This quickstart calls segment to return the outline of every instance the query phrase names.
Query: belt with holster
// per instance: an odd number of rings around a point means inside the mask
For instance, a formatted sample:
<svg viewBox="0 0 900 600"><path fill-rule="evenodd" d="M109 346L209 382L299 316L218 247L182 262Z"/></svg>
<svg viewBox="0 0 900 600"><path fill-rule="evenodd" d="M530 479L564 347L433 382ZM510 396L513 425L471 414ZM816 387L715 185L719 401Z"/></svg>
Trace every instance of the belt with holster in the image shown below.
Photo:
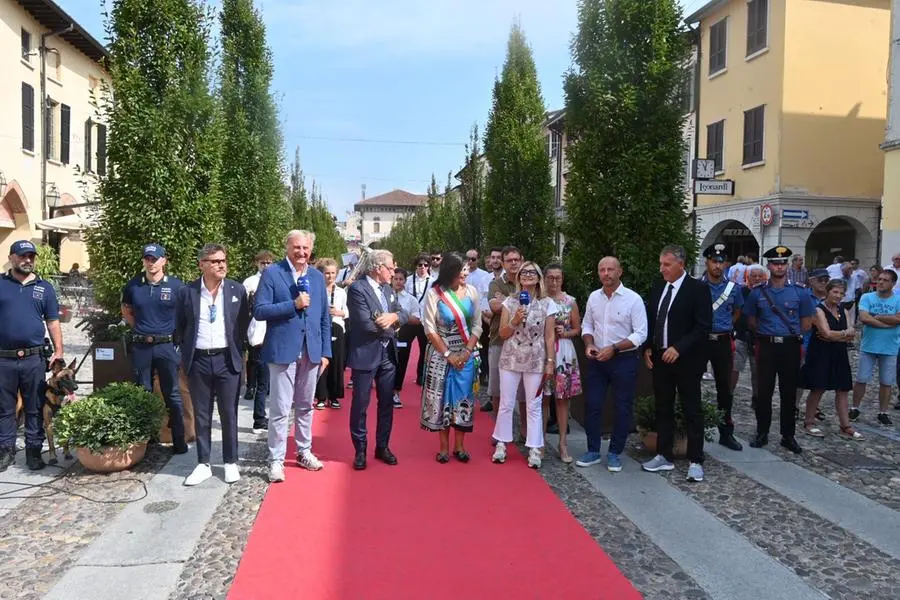
<svg viewBox="0 0 900 600"><path fill-rule="evenodd" d="M31 347L8 350L0 350L0 357L5 358L12 358L21 359L42 353L43 346L33 346Z"/></svg>
<svg viewBox="0 0 900 600"><path fill-rule="evenodd" d="M132 343L142 343L154 345L157 344L169 343L173 341L173 335L132 335Z"/></svg>

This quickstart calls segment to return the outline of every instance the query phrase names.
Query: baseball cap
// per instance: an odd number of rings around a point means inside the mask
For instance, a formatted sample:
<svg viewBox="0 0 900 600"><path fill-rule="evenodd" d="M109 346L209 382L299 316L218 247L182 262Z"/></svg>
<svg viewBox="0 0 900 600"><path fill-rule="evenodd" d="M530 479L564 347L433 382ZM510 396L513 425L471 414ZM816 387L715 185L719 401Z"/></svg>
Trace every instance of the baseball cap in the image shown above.
<svg viewBox="0 0 900 600"><path fill-rule="evenodd" d="M151 256L157 258L161 258L166 256L166 252L164 247L159 244L146 244L143 249L142 257L147 256Z"/></svg>
<svg viewBox="0 0 900 600"><path fill-rule="evenodd" d="M10 248L10 255L14 254L20 256L30 253L37 253L35 245L31 242L26 240L21 240L13 243Z"/></svg>

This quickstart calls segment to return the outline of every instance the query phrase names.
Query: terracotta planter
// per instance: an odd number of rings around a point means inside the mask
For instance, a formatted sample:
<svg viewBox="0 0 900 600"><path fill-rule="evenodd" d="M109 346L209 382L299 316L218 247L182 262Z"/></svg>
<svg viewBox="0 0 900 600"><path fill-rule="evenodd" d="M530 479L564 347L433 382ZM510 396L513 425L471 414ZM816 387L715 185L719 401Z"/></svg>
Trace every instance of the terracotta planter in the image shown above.
<svg viewBox="0 0 900 600"><path fill-rule="evenodd" d="M642 443L647 451L655 455L658 451L658 434L654 431L641 430L640 433ZM673 446L673 455L677 458L684 458L687 454L687 438L683 435L676 435Z"/></svg>
<svg viewBox="0 0 900 600"><path fill-rule="evenodd" d="M142 460L147 448L147 441L131 445L126 451L118 448L107 448L97 455L85 448L76 448L76 455L80 463L87 469L91 471L104 473L121 471L129 468Z"/></svg>

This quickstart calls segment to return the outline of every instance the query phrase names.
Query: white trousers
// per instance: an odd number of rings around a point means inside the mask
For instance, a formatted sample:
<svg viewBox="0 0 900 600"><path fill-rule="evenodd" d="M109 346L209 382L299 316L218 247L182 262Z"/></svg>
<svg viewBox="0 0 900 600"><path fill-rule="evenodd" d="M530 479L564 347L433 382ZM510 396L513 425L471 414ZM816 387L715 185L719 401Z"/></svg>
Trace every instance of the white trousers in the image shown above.
<svg viewBox="0 0 900 600"><path fill-rule="evenodd" d="M527 418L527 429L526 446L530 448L540 448L544 446L542 411L542 397L538 390L542 377L542 373L522 373L500 369L500 403L493 436L497 441L508 443L513 441L513 415L520 383L524 389Z"/></svg>

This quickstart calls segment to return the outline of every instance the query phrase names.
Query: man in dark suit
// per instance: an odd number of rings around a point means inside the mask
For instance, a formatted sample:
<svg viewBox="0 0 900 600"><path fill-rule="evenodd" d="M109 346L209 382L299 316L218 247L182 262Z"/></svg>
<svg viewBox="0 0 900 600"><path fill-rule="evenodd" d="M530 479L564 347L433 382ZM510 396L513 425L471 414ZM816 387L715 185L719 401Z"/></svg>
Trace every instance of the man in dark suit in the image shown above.
<svg viewBox="0 0 900 600"><path fill-rule="evenodd" d="M242 344L249 322L249 313L245 289L240 283L226 278L227 260L225 247L218 244L206 244L199 253L200 278L180 289L176 309L176 339L180 341L182 365L187 376L193 404L197 446L198 465L183 483L188 486L196 485L211 477L210 458L212 407L216 398L222 431L225 483L234 483L240 479L237 463L237 405L240 388L240 376L243 365Z"/></svg>
<svg viewBox="0 0 900 600"><path fill-rule="evenodd" d="M682 403L687 432L689 467L687 477L689 481L703 481L703 454L704 428L701 393L701 380L707 361L707 344L712 322L712 309L708 287L704 283L689 276L685 270L686 251L681 246L670 245L663 248L660 254L660 271L663 279L654 284L647 307L648 325L648 336L644 352L646 366L652 370L658 434L658 455L642 465L643 469L652 472L672 470L676 394Z"/></svg>
<svg viewBox="0 0 900 600"><path fill-rule="evenodd" d="M350 415L350 432L355 451L354 470L366 469L367 430L366 414L374 378L377 396L376 457L389 465L397 465L397 459L389 448L393 414L393 388L397 363L396 330L408 322L408 313L400 307L397 297L390 288L389 283L394 272L393 255L385 250L373 250L361 259L359 278L348 287L349 334L348 347L348 363L352 370L353 394Z"/></svg>
<svg viewBox="0 0 900 600"><path fill-rule="evenodd" d="M270 383L268 436L269 464L268 478L270 482L281 482L285 477L283 464L286 454L290 411L294 408L296 463L300 467L314 472L324 467L312 451L313 402L318 377L327 366L331 357L331 326L330 305L323 274L309 264L315 239L315 233L295 229L287 234L285 242L285 259L269 267L262 275L254 301L254 317L268 324L260 359L269 365Z"/></svg>

